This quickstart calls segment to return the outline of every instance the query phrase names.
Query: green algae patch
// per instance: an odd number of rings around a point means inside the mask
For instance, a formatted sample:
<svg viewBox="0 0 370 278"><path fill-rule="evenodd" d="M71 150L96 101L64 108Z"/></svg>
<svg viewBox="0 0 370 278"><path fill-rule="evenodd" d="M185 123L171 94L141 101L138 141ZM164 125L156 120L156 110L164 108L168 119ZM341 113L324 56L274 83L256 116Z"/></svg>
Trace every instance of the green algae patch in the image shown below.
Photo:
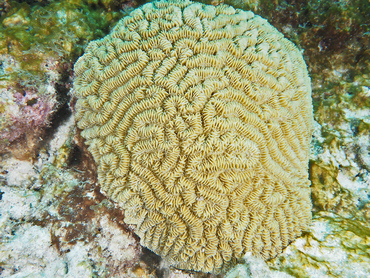
<svg viewBox="0 0 370 278"><path fill-rule="evenodd" d="M91 40L104 36L109 30L110 26L114 24L121 16L120 11L109 11L102 6L93 8L82 1L50 1L46 5L11 2L11 7L6 14L1 17L0 38L0 54L6 54L14 56L21 65L21 71L25 71L35 74L44 72L41 64L45 63L46 59L52 57L57 59L72 60L81 54L86 43ZM6 78L11 79L16 77L9 74Z"/></svg>
<svg viewBox="0 0 370 278"><path fill-rule="evenodd" d="M370 270L370 227L364 223L355 219L347 219L333 213L325 212L314 214L313 221L312 230L304 235L295 243L289 246L282 256L280 256L268 262L271 269L283 271L295 277L365 277Z"/></svg>

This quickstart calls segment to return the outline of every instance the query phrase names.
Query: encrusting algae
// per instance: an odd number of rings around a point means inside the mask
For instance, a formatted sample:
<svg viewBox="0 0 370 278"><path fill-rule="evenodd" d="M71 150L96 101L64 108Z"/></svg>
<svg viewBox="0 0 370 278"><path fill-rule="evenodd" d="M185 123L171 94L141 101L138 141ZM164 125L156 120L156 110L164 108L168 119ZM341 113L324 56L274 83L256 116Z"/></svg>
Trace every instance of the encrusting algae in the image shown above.
<svg viewBox="0 0 370 278"><path fill-rule="evenodd" d="M144 5L122 19L107 37L90 43L85 52L75 65L76 121L97 165L99 182L106 195L118 203L125 211L125 223L134 225L142 244L169 261L174 266L181 269L218 273L247 252L265 259L273 258L308 227L311 217L310 182L308 178L308 159L313 123L310 79L302 56L297 48L265 20L249 11L239 10L227 5L212 6L188 1L159 1Z"/></svg>

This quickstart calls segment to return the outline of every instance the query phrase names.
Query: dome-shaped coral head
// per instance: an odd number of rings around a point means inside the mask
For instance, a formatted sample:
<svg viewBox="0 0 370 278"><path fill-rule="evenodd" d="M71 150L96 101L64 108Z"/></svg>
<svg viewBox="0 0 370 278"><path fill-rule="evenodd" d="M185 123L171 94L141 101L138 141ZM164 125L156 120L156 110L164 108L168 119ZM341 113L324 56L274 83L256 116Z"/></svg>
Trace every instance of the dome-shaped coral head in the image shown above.
<svg viewBox="0 0 370 278"><path fill-rule="evenodd" d="M121 20L108 36L89 44L84 55L75 63L76 121L98 167L98 179L105 194L125 210L125 223L134 225L142 244L161 256L177 268L205 272L220 272L247 252L266 259L275 257L309 225L311 217L310 183L308 179L308 157L313 124L310 78L300 51L265 20L249 11L239 10L227 5L213 6L187 1L160 1L147 4L135 10Z"/></svg>

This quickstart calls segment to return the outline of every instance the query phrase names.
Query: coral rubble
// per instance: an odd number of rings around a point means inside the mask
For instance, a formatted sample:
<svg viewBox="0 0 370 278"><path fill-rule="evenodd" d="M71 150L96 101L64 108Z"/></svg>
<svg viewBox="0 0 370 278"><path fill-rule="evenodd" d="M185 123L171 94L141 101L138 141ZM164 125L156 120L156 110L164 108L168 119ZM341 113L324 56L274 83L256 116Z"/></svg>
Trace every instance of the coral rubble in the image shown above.
<svg viewBox="0 0 370 278"><path fill-rule="evenodd" d="M139 270L150 277L147 267L144 263L140 263L141 247L131 232L120 223L123 214L116 212L114 206L101 199L101 195L75 177L76 173L58 168L47 162L39 164L41 168L36 167L29 162L12 159L2 164L0 184L1 199L0 204L0 277L8 277L14 274L24 276L28 275L54 277L91 277L95 275L101 277L109 274L114 275L118 273L124 277L144 277L135 273Z"/></svg>

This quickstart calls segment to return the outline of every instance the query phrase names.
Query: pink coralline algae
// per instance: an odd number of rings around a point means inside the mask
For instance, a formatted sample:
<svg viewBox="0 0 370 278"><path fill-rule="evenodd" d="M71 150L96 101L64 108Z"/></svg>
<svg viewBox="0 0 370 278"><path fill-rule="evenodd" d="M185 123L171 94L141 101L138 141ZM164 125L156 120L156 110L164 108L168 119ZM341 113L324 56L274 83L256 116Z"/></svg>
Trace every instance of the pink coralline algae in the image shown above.
<svg viewBox="0 0 370 278"><path fill-rule="evenodd" d="M39 96L31 90L27 90L22 93L16 91L13 95L13 103L8 103L8 105L4 105L0 99L4 112L2 113L4 117L1 122L0 144L10 143L26 134L26 133L35 132L49 123L49 119L55 105L55 100L52 96L46 95Z"/></svg>
<svg viewBox="0 0 370 278"><path fill-rule="evenodd" d="M56 83L59 78L58 61L54 59L47 59L42 68L44 72L43 76L33 75L22 70L19 63L16 58L10 55L0 55L0 72L4 77L0 82L0 110L1 114L0 121L0 153L11 152L14 154L13 150L18 150L19 154L24 153L26 157L33 154L38 147L44 130L50 123L53 112L57 109L56 91L55 87Z"/></svg>
<svg viewBox="0 0 370 278"><path fill-rule="evenodd" d="M45 128L49 126L53 113L57 105L55 89L51 84L45 84L38 86L23 87L11 86L0 89L0 109L1 113L0 122L0 154L10 152L19 159L28 159L34 156L36 150L41 146L42 138L45 132Z"/></svg>

